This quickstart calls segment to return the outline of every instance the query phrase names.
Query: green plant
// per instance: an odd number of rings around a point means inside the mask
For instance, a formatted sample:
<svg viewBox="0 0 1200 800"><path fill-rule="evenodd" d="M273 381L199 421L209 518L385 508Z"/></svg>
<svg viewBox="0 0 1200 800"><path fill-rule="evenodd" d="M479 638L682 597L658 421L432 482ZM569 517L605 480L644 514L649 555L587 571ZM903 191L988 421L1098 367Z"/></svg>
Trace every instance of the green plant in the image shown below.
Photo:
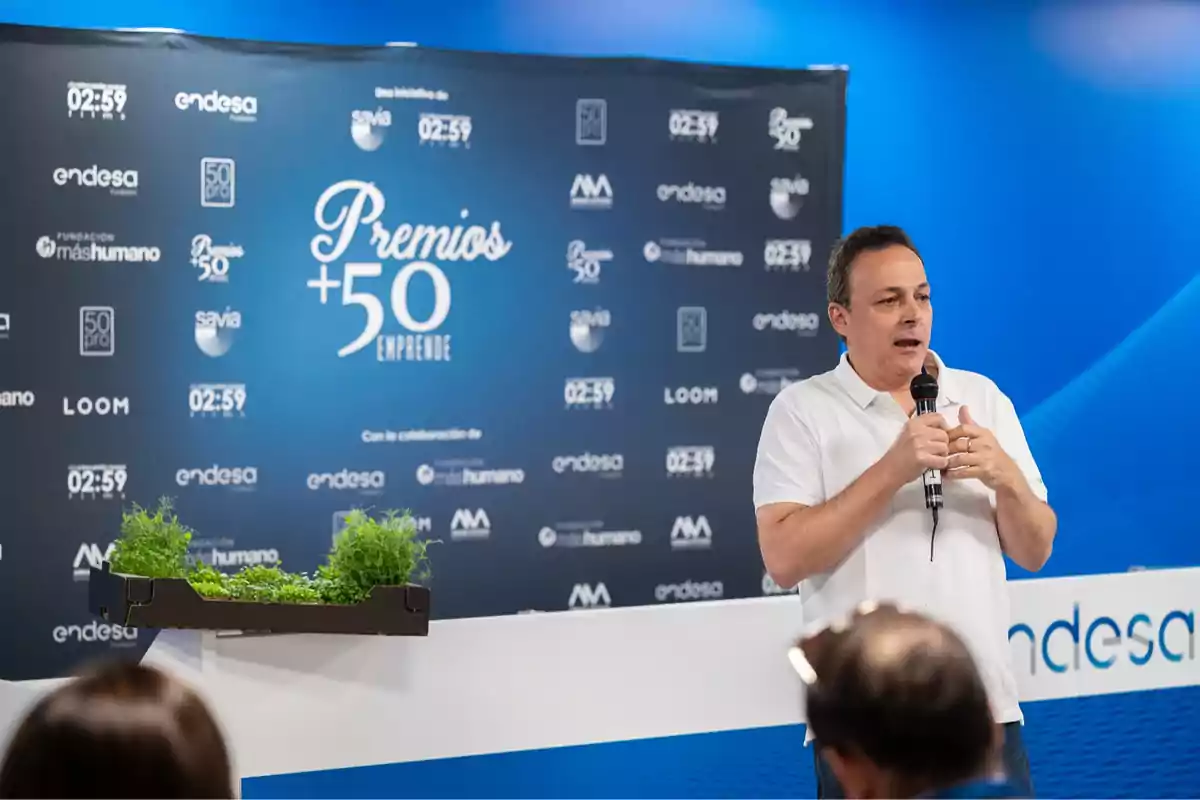
<svg viewBox="0 0 1200 800"><path fill-rule="evenodd" d="M427 580L430 574L426 548L433 542L420 539L414 521L408 512L387 511L379 520L358 509L347 516L345 529L338 535L326 563L319 566L315 576L285 572L279 564L246 566L234 574L226 574L188 554L192 531L179 523L169 498L162 498L153 513L136 505L123 515L121 535L115 543L110 561L112 572L156 578L186 578L195 591L206 599L299 604L354 604L366 598L374 586L399 585Z"/></svg>
<svg viewBox="0 0 1200 800"><path fill-rule="evenodd" d="M158 578L183 578L187 570L188 550L192 532L180 523L173 511L171 498L162 497L153 512L134 503L132 510L123 513L120 533L109 559L112 572Z"/></svg>
<svg viewBox="0 0 1200 800"><path fill-rule="evenodd" d="M328 580L339 594L343 591L354 603L363 600L374 586L393 586L428 580L430 576L427 548L431 542L420 538L414 521L409 512L386 511L380 520L373 518L360 509L354 509L346 516L344 529L335 538L333 548L318 576Z"/></svg>

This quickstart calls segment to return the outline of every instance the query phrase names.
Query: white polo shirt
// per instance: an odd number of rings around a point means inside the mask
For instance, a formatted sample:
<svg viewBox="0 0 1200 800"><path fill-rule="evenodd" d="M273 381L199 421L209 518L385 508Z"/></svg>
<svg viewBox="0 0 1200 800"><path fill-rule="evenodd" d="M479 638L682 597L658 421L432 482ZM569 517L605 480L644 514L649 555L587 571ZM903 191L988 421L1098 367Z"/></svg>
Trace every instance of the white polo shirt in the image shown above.
<svg viewBox="0 0 1200 800"><path fill-rule="evenodd" d="M903 487L851 553L830 573L812 576L799 584L804 631L844 617L864 600L896 601L948 624L962 636L980 667L997 722L1022 721L1008 640L1010 617L1006 570L995 521L995 493L976 480L943 482L944 500L930 561L931 513L925 506L921 477ZM872 389L857 375L844 354L835 369L786 387L771 403L762 430L753 477L755 508L780 501L815 506L835 496L883 456L896 440L908 418L890 394ZM993 432L1002 448L1020 467L1035 494L1045 501L1047 492L1010 399L990 380L980 374L948 368L932 353L939 367L937 410L952 428L958 424L961 405L967 405L975 422Z"/></svg>

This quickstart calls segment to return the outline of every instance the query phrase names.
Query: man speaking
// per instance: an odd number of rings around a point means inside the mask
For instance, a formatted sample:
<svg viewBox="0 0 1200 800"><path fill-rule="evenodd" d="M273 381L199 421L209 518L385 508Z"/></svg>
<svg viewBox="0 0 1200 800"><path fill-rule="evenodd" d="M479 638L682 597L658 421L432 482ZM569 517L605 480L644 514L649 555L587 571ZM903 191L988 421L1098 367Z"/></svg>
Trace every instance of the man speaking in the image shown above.
<svg viewBox="0 0 1200 800"><path fill-rule="evenodd" d="M835 369L787 387L772 402L763 425L754 472L754 496L759 541L766 569L779 586L799 586L804 627L819 626L847 616L862 600L895 601L950 625L965 640L981 671L995 719L1005 727L1004 761L1010 780L1033 796L1028 763L1020 732L1022 717L1008 643L1009 605L1004 554L1029 571L1039 570L1050 556L1057 522L1013 405L988 377L947 367L929 347L933 316L930 288L920 255L905 232L891 225L856 229L833 249L828 268L828 316L847 348ZM913 380L924 373L936 380L935 412L916 414ZM842 797L842 790L814 747L819 797ZM941 487L941 508L927 498L926 484Z"/></svg>

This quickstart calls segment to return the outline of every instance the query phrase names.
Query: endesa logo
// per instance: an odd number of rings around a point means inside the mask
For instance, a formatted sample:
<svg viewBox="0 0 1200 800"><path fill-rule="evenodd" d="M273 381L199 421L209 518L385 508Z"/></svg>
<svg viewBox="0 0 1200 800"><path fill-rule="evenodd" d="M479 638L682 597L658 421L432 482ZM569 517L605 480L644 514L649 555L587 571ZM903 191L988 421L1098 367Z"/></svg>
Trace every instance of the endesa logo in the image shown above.
<svg viewBox="0 0 1200 800"><path fill-rule="evenodd" d="M336 490L353 490L360 491L365 494L378 493L384 489L386 482L386 476L384 472L378 470L370 471L353 471L344 469L336 473L315 473L308 476L306 483L309 490L316 491L325 488Z"/></svg>
<svg viewBox="0 0 1200 800"><path fill-rule="evenodd" d="M662 202L672 202L691 205L699 205L710 210L719 210L725 207L727 192L724 186L700 186L693 183L681 185L660 184L657 188L657 197Z"/></svg>
<svg viewBox="0 0 1200 800"><path fill-rule="evenodd" d="M794 332L801 336L814 336L818 331L820 324L820 316L815 313L799 313L787 311L776 313L761 313L754 316L752 325L756 330L761 331L772 330L777 331Z"/></svg>
<svg viewBox="0 0 1200 800"><path fill-rule="evenodd" d="M90 188L106 188L110 190L110 194L120 196L132 196L137 194L139 175L137 170L104 169L95 164L87 168L69 167L58 167L52 171L54 183L59 186L73 185Z"/></svg>
<svg viewBox="0 0 1200 800"><path fill-rule="evenodd" d="M116 646L131 646L137 642L138 629L100 623L94 620L84 625L60 625L55 627L52 632L53 641L57 644L65 644L69 642L85 643L108 642Z"/></svg>
<svg viewBox="0 0 1200 800"><path fill-rule="evenodd" d="M1196 660L1195 611L1174 609L1158 617L1145 613L1136 613L1126 617L1084 615L1079 603L1074 603L1071 617L1056 619L1040 632L1024 622L1012 625L1009 630L1009 641L1029 642L1027 663L1018 648L1014 648L1019 666L1028 663L1029 675L1037 675L1041 667L1056 673L1078 672L1088 667L1104 671L1126 661L1140 668L1159 658L1175 663Z"/></svg>
<svg viewBox="0 0 1200 800"><path fill-rule="evenodd" d="M206 113L227 115L232 121L245 122L256 122L258 111L257 98L253 96L233 96L225 95L214 90L205 94L193 92L179 92L175 97L175 106L182 111L193 109Z"/></svg>
<svg viewBox="0 0 1200 800"><path fill-rule="evenodd" d="M207 468L180 468L176 474L176 482L180 487L194 486L214 487L212 486L231 487L244 491L253 489L257 485L258 479L258 472L257 467L237 467L233 468L223 467L214 464Z"/></svg>

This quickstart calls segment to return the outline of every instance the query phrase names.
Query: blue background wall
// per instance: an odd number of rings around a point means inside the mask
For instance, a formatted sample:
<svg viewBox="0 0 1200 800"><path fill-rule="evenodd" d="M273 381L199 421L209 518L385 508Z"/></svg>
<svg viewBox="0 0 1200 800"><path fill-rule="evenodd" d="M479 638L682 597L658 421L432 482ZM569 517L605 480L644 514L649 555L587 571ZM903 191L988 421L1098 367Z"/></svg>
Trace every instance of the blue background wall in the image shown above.
<svg viewBox="0 0 1200 800"><path fill-rule="evenodd" d="M354 44L402 40L435 47L594 55L637 55L769 66L845 64L850 68L845 227L891 220L908 228L922 249L935 287L935 346L950 363L989 374L1014 398L1061 519L1059 545L1044 574L1057 575L1200 564L1200 538L1194 535L1191 456L1200 428L1188 406L1199 388L1192 345L1200 339L1200 283L1195 282L1200 235L1200 6L1184 3L821 3L798 0L604 0L459 0L453 4L358 2L209 3L192 4L9 0L0 15L7 22L85 27L166 26L218 36ZM1052 760L1081 760L1069 783L1039 786L1043 794L1195 794L1195 729L1197 689L1039 704L1030 709L1035 770ZM1148 772L1123 787L1089 785L1085 765L1128 736L1145 759L1126 758ZM1113 732L1099 752L1058 752L1064 740L1037 736L1040 726L1059 735L1078 727ZM675 783L663 793L704 791ZM641 788L606 784L598 794ZM1149 414L1132 410L1134 401L1153 404Z"/></svg>
<svg viewBox="0 0 1200 800"><path fill-rule="evenodd" d="M1200 539L1192 535L1185 450L1155 447L1153 469L1130 470L1118 443L1156 436L1126 409L1144 393L1184 398L1197 389L1189 343L1196 340L1194 277L1200 232L1193 210L1200 205L1200 47L1200 6L1186 3L903 3L823 3L800 0L614 0L580 3L551 0L461 0L452 4L385 2L378 0L191 4L7 0L1 13L6 22L84 27L163 26L217 36L350 44L413 41L432 47L593 55L636 55L769 66L850 65L845 226L891 221L907 226L923 251L935 284L935 347L953 364L989 374L1010 394L1023 417L1063 524L1058 549L1044 574L1057 575L1200 564ZM1172 440L1197 439L1200 424L1182 415L1168 415Z"/></svg>

